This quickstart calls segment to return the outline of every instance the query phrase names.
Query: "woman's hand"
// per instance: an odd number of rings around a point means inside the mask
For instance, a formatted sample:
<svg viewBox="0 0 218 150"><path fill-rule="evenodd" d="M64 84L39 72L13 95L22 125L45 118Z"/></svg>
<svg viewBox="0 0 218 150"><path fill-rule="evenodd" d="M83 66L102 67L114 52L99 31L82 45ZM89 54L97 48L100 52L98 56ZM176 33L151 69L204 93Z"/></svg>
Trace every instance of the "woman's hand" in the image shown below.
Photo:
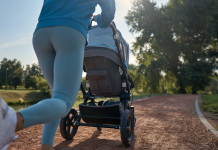
<svg viewBox="0 0 218 150"><path fill-rule="evenodd" d="M96 21L97 16L99 16L99 13L98 15L94 15L92 19L94 21Z"/></svg>

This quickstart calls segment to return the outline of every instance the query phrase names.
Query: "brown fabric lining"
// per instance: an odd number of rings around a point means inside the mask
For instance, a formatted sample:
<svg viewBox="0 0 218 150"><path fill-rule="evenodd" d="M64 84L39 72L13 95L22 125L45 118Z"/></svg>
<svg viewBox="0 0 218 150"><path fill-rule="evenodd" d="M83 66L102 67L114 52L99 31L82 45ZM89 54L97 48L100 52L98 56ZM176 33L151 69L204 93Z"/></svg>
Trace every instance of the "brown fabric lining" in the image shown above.
<svg viewBox="0 0 218 150"><path fill-rule="evenodd" d="M107 70L88 70L87 72L86 79L89 80L107 80L108 78Z"/></svg>

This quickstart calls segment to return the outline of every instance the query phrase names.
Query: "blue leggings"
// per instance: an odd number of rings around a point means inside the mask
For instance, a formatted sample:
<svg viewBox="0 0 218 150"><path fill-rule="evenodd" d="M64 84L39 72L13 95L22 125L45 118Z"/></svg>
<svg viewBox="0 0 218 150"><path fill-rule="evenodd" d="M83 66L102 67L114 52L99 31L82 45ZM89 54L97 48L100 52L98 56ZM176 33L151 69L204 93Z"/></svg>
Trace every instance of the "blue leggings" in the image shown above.
<svg viewBox="0 0 218 150"><path fill-rule="evenodd" d="M30 127L30 126L38 124L44 124L43 128L42 139L42 144L47 144L53 146L53 142L55 134L61 118L65 117L74 105L77 94L81 83L83 64L84 51L86 40L85 36L79 31L73 28L65 26L56 26L52 27L47 27L38 29L34 34L33 39L33 46L38 59L39 64L44 76L48 83L52 92L52 98L43 100L38 103L34 105L24 109L19 112L24 118L24 128Z"/></svg>

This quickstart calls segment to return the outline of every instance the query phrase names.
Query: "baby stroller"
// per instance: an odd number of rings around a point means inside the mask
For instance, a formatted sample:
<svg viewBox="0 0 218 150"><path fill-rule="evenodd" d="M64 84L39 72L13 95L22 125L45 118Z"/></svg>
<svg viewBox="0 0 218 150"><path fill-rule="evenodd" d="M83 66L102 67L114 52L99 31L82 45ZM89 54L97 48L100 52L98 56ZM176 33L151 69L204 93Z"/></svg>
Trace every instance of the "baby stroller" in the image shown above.
<svg viewBox="0 0 218 150"><path fill-rule="evenodd" d="M92 26L89 32L89 38L90 40L88 45L85 49L84 64L84 70L87 74L86 76L88 92L85 91L82 83L80 88L83 94L84 102L79 105L79 113L73 108L66 117L61 119L60 126L60 130L62 137L68 140L72 139L75 135L78 129L78 126L88 126L97 127L98 131L102 128L109 128L120 129L121 139L123 144L128 147L132 144L134 136L135 119L134 108L129 102L131 98L131 94L130 90L134 87L134 84L127 72L129 57L129 46L122 36L118 29L116 29L116 25L113 21L109 28L102 29L97 26ZM121 101L103 101L97 102L94 100L98 97L119 97ZM81 118L85 123L80 122Z"/></svg>

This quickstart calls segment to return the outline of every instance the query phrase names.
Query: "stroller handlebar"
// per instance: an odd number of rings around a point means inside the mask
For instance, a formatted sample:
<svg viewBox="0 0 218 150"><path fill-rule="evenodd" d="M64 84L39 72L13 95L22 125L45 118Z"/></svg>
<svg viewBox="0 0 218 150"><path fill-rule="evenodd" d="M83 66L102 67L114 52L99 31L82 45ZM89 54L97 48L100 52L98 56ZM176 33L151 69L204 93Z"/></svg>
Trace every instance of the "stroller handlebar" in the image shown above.
<svg viewBox="0 0 218 150"><path fill-rule="evenodd" d="M112 21L110 25L111 28L113 32L114 39L118 39L119 35L116 30L116 26L114 21ZM93 17L91 21L91 22L94 21L96 22L96 20L95 20L98 15L97 15Z"/></svg>

